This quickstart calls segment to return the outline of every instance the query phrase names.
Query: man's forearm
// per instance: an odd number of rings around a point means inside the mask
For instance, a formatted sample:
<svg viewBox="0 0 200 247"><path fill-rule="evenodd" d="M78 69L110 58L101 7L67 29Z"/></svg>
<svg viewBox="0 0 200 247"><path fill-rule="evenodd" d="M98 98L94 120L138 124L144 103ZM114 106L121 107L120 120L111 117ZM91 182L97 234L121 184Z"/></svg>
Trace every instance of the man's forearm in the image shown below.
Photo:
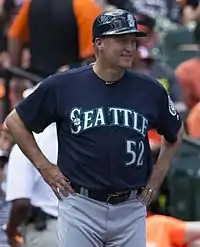
<svg viewBox="0 0 200 247"><path fill-rule="evenodd" d="M18 227L20 226L27 221L29 215L30 209L30 204L29 204L27 199L23 199L25 200L26 201L28 202L24 203L24 206L19 206L18 203L21 204L21 200L22 202L23 200L22 199L14 201L12 206L8 223L6 229L7 235L11 238L15 237L18 232Z"/></svg>
<svg viewBox="0 0 200 247"><path fill-rule="evenodd" d="M45 167L49 164L48 160L41 151L37 144L33 134L28 131L19 117L16 111L15 110L10 113L6 119L6 125L10 132L13 136L22 151L27 157L35 166L39 171Z"/></svg>
<svg viewBox="0 0 200 247"><path fill-rule="evenodd" d="M181 127L177 136L177 141L174 143L173 144L168 142L164 139L162 141L160 153L156 163L154 166L154 168L152 174L148 183L148 186L154 188L152 187L156 187L162 183L171 165L173 159L176 153L180 146L182 139L183 131L183 127Z"/></svg>
<svg viewBox="0 0 200 247"><path fill-rule="evenodd" d="M15 39L8 39L8 52L10 56L10 65L16 67L21 67L21 62L22 56L23 46L20 41L19 41Z"/></svg>

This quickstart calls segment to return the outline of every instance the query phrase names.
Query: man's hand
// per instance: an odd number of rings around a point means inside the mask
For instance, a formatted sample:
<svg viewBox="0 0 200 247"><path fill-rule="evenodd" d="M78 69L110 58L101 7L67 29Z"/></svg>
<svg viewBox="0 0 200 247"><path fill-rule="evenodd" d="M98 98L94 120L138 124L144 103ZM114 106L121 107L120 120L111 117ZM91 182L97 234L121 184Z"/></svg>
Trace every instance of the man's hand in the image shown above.
<svg viewBox="0 0 200 247"><path fill-rule="evenodd" d="M159 188L159 186L153 186L155 187L151 186L151 187L147 185L142 192L139 198L140 198L140 200L142 203L143 204L146 206L148 206L151 202L155 195L156 195Z"/></svg>
<svg viewBox="0 0 200 247"><path fill-rule="evenodd" d="M162 183L163 183L164 177L162 176L158 176L151 178L147 184L142 191L142 192L139 197L141 202L146 206L148 206L154 199L158 194L158 192ZM155 171L155 167L154 165L154 169Z"/></svg>
<svg viewBox="0 0 200 247"><path fill-rule="evenodd" d="M65 177L59 169L57 165L51 164L48 165L39 170L43 178L50 186L59 200L62 200L61 194L65 196L67 196L70 194L74 195L76 194L75 192L70 185L70 181Z"/></svg>
<svg viewBox="0 0 200 247"><path fill-rule="evenodd" d="M157 193L172 163L174 157L180 146L182 140L183 130L184 132L183 125L182 125L177 134L177 138L176 142L172 143L168 142L163 136L162 140L161 147L158 159L157 160L155 165L154 165L152 173L148 182L141 194L140 197L141 202L145 205L148 206Z"/></svg>
<svg viewBox="0 0 200 247"><path fill-rule="evenodd" d="M21 246L21 245L23 242L23 238L21 234L17 231L11 231L9 228L8 230L6 225L5 224L2 228L2 230L6 233L8 240L9 246L12 247L17 247Z"/></svg>
<svg viewBox="0 0 200 247"><path fill-rule="evenodd" d="M20 247L22 244L23 242L23 238L24 237L20 236L16 235L18 236L8 237L8 242L10 246L11 247Z"/></svg>

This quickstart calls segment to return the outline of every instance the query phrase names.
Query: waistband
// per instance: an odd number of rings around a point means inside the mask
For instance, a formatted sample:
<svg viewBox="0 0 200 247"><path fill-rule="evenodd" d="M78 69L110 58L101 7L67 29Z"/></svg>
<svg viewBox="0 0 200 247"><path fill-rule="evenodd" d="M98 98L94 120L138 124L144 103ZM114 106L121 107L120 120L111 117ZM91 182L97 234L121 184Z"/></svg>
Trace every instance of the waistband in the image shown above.
<svg viewBox="0 0 200 247"><path fill-rule="evenodd" d="M111 192L102 191L98 191L90 190L79 185L74 183L71 183L72 188L76 191L75 192L79 194L88 198L102 202L105 202L111 204L116 204L124 202L130 200L130 196L135 196L136 198L141 194L142 190L142 188L132 190L130 189L122 191L118 191L110 193Z"/></svg>

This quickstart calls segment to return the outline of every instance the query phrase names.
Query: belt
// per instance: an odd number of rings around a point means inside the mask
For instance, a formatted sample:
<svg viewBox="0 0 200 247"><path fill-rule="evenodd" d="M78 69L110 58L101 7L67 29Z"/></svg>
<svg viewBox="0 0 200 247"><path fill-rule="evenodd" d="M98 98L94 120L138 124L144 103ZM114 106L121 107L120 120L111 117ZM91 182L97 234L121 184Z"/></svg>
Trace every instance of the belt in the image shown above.
<svg viewBox="0 0 200 247"><path fill-rule="evenodd" d="M103 202L106 202L110 204L116 204L124 202L130 200L130 198L131 196L136 197L141 193L142 189L131 190L131 189L123 191L113 192L112 193L103 191L95 191L87 189L79 185L72 183L71 184L72 188L76 191L75 192L88 198L92 198L91 199Z"/></svg>

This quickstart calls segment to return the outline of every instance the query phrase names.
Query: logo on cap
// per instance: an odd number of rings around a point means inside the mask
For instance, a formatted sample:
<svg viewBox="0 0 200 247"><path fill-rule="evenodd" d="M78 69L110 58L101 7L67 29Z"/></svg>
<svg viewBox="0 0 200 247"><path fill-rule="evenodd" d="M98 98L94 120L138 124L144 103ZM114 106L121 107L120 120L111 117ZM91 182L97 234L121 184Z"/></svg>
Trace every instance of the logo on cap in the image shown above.
<svg viewBox="0 0 200 247"><path fill-rule="evenodd" d="M128 14L127 17L127 19L129 27L133 28L134 26L135 28L135 21L132 15L130 14Z"/></svg>
<svg viewBox="0 0 200 247"><path fill-rule="evenodd" d="M110 17L105 15L101 15L100 17L99 15L98 21L102 24L107 22L110 18Z"/></svg>

